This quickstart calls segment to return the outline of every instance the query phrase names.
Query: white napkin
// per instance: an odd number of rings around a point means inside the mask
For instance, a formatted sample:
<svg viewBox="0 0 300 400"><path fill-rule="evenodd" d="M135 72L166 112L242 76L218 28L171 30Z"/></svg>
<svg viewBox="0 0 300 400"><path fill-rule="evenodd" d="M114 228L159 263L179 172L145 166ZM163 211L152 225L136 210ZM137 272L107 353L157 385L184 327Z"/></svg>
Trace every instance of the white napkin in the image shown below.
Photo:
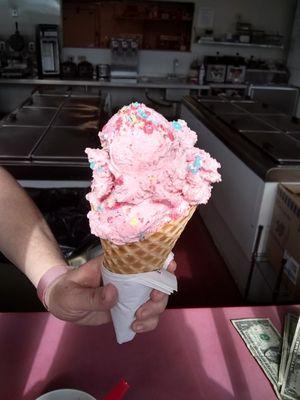
<svg viewBox="0 0 300 400"><path fill-rule="evenodd" d="M119 344L130 341L135 337L135 332L131 329L131 325L135 318L135 313L138 308L147 301L149 300L152 289L156 289L169 295L175 290L177 292L177 280L175 275L165 270L174 257L174 254L171 252L166 260L164 265L161 270L136 274L118 274L111 272L102 265L102 271L103 283L105 284L111 283L115 285L118 291L118 303L112 308L111 313L117 340Z"/></svg>

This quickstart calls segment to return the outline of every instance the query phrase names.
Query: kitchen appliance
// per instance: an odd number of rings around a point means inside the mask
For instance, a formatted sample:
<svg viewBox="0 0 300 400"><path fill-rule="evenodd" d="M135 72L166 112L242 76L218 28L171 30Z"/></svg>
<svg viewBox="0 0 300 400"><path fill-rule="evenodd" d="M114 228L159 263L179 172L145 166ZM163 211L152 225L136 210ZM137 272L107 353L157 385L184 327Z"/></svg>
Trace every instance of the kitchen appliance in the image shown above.
<svg viewBox="0 0 300 400"><path fill-rule="evenodd" d="M77 71L79 79L84 79L89 80L93 79L94 69L93 65L89 62L85 60L80 62L79 62L77 67Z"/></svg>
<svg viewBox="0 0 300 400"><path fill-rule="evenodd" d="M108 64L98 64L96 67L96 71L97 79L100 80L109 80L110 78L110 65Z"/></svg>
<svg viewBox="0 0 300 400"><path fill-rule="evenodd" d="M245 59L238 54L235 56L229 56L225 57L227 66L226 73L226 79L225 79L227 83L234 83L239 84L243 83L245 79L246 67Z"/></svg>
<svg viewBox="0 0 300 400"><path fill-rule="evenodd" d="M25 41L23 37L20 33L18 29L18 22L15 22L15 29L16 29L14 34L10 36L9 40L8 38L8 43L12 50L17 51L15 52L20 52L24 49L25 45Z"/></svg>
<svg viewBox="0 0 300 400"><path fill-rule="evenodd" d="M14 60L11 60L9 64L1 69L1 77L4 78L25 78L31 75L32 70L31 69L26 63L22 62L18 62Z"/></svg>
<svg viewBox="0 0 300 400"><path fill-rule="evenodd" d="M205 76L205 80L206 82L217 83L223 83L225 82L226 72L226 61L223 56L221 58L217 53L217 56L206 56L204 59L204 64L206 73Z"/></svg>
<svg viewBox="0 0 300 400"><path fill-rule="evenodd" d="M273 106L279 110L285 113L290 115L294 115L296 111L297 102L298 102L299 91L296 87L290 86L282 86L250 85L248 91L248 95L253 99L262 102L267 103Z"/></svg>
<svg viewBox="0 0 300 400"><path fill-rule="evenodd" d="M111 81L116 81L137 82L138 70L138 39L121 37L119 38L112 38L110 47L111 49Z"/></svg>
<svg viewBox="0 0 300 400"><path fill-rule="evenodd" d="M250 43L251 39L251 37L252 25L249 23L239 21L236 23L236 27L237 37L240 43Z"/></svg>
<svg viewBox="0 0 300 400"><path fill-rule="evenodd" d="M77 75L77 66L73 61L69 60L67 60L61 64L61 77L64 79L76 79Z"/></svg>
<svg viewBox="0 0 300 400"><path fill-rule="evenodd" d="M59 34L58 25L42 24L37 26L36 33L37 62L38 70L38 74L40 78L49 77L59 77L60 73L60 57Z"/></svg>
<svg viewBox="0 0 300 400"><path fill-rule="evenodd" d="M32 75L32 61L27 52L27 48L26 41L20 33L18 29L18 22L15 23L16 28L15 33L10 36L6 43L2 42L0 53L0 57L1 75L2 78L24 78Z"/></svg>

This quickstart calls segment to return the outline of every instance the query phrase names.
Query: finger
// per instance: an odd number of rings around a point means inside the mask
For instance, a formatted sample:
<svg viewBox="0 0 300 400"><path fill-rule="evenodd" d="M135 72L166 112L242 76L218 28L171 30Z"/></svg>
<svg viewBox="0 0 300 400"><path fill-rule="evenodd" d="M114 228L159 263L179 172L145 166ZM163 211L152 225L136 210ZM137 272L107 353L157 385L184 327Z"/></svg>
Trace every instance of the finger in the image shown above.
<svg viewBox="0 0 300 400"><path fill-rule="evenodd" d="M159 321L159 317L157 316L148 319L144 321L134 321L132 325L132 327L133 331L137 333L146 332L153 330L157 327Z"/></svg>
<svg viewBox="0 0 300 400"><path fill-rule="evenodd" d="M150 295L150 299L154 302L159 302L165 300L167 303L168 297L168 295L162 292L155 289L151 291Z"/></svg>
<svg viewBox="0 0 300 400"><path fill-rule="evenodd" d="M168 266L167 270L170 272L174 273L177 267L177 265L175 261L173 259Z"/></svg>
<svg viewBox="0 0 300 400"><path fill-rule="evenodd" d="M162 295L162 297L159 301L153 302L155 301L150 300L143 305L137 310L136 315L136 319L141 320L143 320L162 314L166 307L168 301L168 297L167 295L160 292L156 292Z"/></svg>
<svg viewBox="0 0 300 400"><path fill-rule="evenodd" d="M93 288L87 288L74 284L74 286L69 288L66 292L65 299L65 307L71 310L76 311L101 311L110 310L115 304L117 300L117 290L115 286L111 284L109 284L103 287Z"/></svg>
<svg viewBox="0 0 300 400"><path fill-rule="evenodd" d="M107 323L111 321L111 317L110 312L106 311L91 311L93 312L89 312L84 316L76 321L76 324L81 325L94 326L98 326Z"/></svg>
<svg viewBox="0 0 300 400"><path fill-rule="evenodd" d="M102 255L93 259L82 265L78 268L72 270L68 273L69 277L72 281L77 283L82 286L89 287L98 287L101 282L101 267L103 259Z"/></svg>

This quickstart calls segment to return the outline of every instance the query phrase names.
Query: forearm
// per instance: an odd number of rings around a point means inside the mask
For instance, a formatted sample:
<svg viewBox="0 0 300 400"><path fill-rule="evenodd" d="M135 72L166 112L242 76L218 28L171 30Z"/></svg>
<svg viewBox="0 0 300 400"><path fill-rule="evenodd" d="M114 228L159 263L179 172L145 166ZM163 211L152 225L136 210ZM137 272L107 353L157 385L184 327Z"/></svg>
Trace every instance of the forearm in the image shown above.
<svg viewBox="0 0 300 400"><path fill-rule="evenodd" d="M41 276L52 266L62 264L66 264L55 239L42 215L28 195L20 186L4 169L0 168L0 251L22 271L23 271L36 287Z"/></svg>

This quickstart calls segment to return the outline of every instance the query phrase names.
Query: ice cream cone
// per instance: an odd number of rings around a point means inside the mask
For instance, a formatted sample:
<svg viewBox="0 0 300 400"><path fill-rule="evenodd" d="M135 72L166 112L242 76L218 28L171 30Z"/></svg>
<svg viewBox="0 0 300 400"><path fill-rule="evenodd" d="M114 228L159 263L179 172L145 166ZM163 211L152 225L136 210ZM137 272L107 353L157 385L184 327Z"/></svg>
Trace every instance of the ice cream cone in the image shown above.
<svg viewBox="0 0 300 400"><path fill-rule="evenodd" d="M104 260L103 265L112 272L120 274L133 274L161 269L185 227L196 209L196 206L192 206L189 210L188 214L163 226L159 231L151 234L142 241L121 245L117 245L107 240L101 239L101 243L104 251Z"/></svg>

